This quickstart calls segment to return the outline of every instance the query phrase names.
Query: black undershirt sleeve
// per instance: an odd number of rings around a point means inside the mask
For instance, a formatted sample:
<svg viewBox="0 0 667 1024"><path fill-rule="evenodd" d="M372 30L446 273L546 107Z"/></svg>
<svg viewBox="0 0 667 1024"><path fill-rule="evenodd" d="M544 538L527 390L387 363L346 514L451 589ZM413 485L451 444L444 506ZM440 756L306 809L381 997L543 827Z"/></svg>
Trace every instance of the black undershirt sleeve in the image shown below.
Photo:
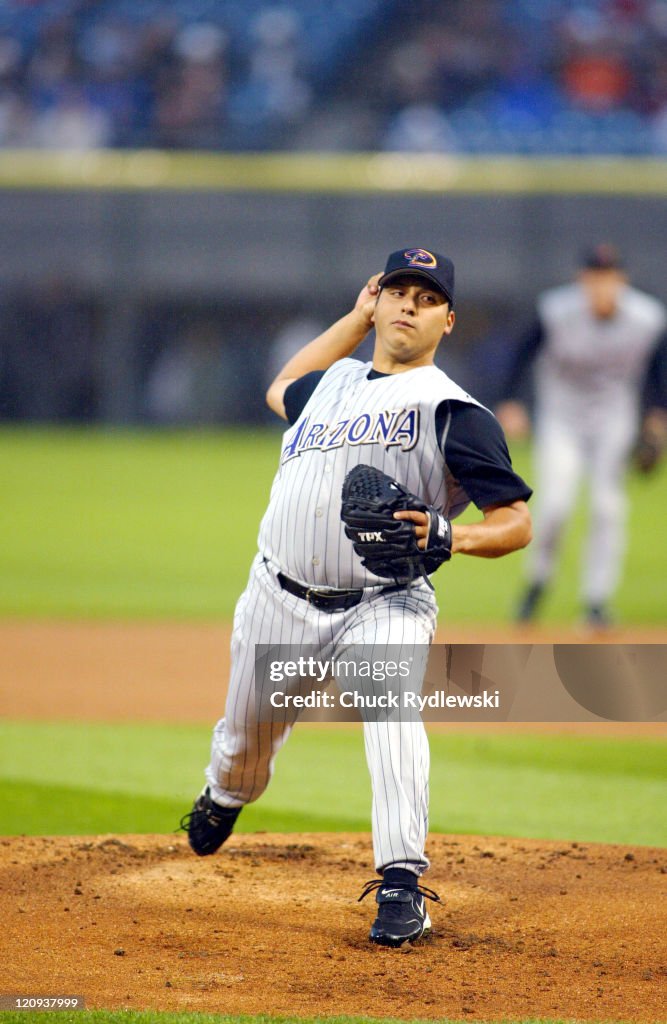
<svg viewBox="0 0 667 1024"><path fill-rule="evenodd" d="M319 370L310 372L294 381L286 388L283 401L288 422L293 425L298 419L310 398L324 375L325 371Z"/></svg>
<svg viewBox="0 0 667 1024"><path fill-rule="evenodd" d="M643 408L660 407L667 410L667 332L664 333L653 355L646 374L643 392Z"/></svg>
<svg viewBox="0 0 667 1024"><path fill-rule="evenodd" d="M482 509L491 505L529 499L533 491L513 469L504 434L496 418L486 408L455 400L441 402L436 412L436 431L447 467L477 507Z"/></svg>
<svg viewBox="0 0 667 1024"><path fill-rule="evenodd" d="M544 342L545 334L540 317L536 317L521 337L508 370L504 388L502 389L503 397L509 400L523 400L530 389L530 375L534 361Z"/></svg>

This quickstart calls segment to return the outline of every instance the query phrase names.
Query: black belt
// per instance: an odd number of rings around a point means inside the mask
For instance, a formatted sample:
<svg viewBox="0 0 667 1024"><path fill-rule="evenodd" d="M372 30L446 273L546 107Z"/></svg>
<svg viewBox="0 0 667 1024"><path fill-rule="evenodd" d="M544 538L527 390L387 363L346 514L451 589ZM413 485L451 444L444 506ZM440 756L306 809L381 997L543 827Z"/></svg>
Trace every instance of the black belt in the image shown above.
<svg viewBox="0 0 667 1024"><path fill-rule="evenodd" d="M346 610L359 604L364 594L364 589L356 589L325 591L316 588L304 586L279 572L277 578L282 589L291 594L307 601L319 610L327 611Z"/></svg>
<svg viewBox="0 0 667 1024"><path fill-rule="evenodd" d="M278 572L277 579L282 589L299 598L307 601L319 610L328 611L346 610L359 604L365 592L363 589L331 590L321 590L311 587L307 587ZM404 589L407 584L396 584L378 589L377 593L385 594Z"/></svg>

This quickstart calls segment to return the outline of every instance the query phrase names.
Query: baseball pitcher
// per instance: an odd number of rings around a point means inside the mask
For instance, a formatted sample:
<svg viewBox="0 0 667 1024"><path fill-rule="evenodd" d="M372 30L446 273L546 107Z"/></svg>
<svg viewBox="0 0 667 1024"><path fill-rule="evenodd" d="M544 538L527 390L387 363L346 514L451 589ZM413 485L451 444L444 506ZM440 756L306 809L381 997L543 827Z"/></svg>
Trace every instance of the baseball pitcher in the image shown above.
<svg viewBox="0 0 667 1024"><path fill-rule="evenodd" d="M428 649L435 631L437 608L429 576L453 555L499 557L524 546L530 541L529 488L513 470L502 431L495 417L433 364L435 351L454 329L454 268L450 259L429 250L410 246L389 255L384 274L371 277L351 311L291 358L268 388L267 403L288 424L247 587L236 608L232 638L232 667L224 718L215 726L205 788L182 823L195 854L211 855L224 843L244 805L259 798L269 782L276 757L295 720L280 710L272 721L260 720L255 701L255 646L288 643L328 652L360 645L381 655L391 644L407 652ZM430 864L426 855L429 761L428 739L421 721L372 721L363 722L366 755L373 790L372 823L375 866L379 877L366 885L362 897L375 891L377 914L369 935L372 942L394 947L419 938L431 927L424 900L439 898L418 882ZM363 363L350 356L374 326L376 338L372 363ZM466 526L451 522L472 501L482 511L479 521Z"/></svg>

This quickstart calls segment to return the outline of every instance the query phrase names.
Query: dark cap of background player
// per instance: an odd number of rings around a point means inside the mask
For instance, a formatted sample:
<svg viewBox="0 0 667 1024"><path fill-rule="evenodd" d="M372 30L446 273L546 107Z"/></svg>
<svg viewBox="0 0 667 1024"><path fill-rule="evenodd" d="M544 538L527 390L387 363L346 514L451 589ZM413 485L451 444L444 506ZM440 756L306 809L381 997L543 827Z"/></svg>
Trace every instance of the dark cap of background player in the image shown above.
<svg viewBox="0 0 667 1024"><path fill-rule="evenodd" d="M440 291L444 294L452 308L454 304L454 265L450 259L437 253L421 248L407 248L391 253L387 261L384 272L378 283L381 288L393 279L407 275L413 275L425 278Z"/></svg>
<svg viewBox="0 0 667 1024"><path fill-rule="evenodd" d="M619 270L623 268L623 262L619 253L615 246L607 243L600 243L585 250L582 255L580 264L582 268L594 270Z"/></svg>

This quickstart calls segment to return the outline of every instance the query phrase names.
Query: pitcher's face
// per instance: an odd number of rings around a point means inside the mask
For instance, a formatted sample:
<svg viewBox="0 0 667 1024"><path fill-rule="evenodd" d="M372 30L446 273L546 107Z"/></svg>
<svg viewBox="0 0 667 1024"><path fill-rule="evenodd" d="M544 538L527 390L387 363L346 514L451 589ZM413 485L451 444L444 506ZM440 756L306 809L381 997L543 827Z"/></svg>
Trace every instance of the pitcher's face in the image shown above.
<svg viewBox="0 0 667 1024"><path fill-rule="evenodd" d="M374 319L376 334L376 354L381 353L390 360L407 368L431 363L435 352L442 337L453 329L455 317L444 294L437 289L429 286L427 279L408 275L389 282L381 291L375 308Z"/></svg>

